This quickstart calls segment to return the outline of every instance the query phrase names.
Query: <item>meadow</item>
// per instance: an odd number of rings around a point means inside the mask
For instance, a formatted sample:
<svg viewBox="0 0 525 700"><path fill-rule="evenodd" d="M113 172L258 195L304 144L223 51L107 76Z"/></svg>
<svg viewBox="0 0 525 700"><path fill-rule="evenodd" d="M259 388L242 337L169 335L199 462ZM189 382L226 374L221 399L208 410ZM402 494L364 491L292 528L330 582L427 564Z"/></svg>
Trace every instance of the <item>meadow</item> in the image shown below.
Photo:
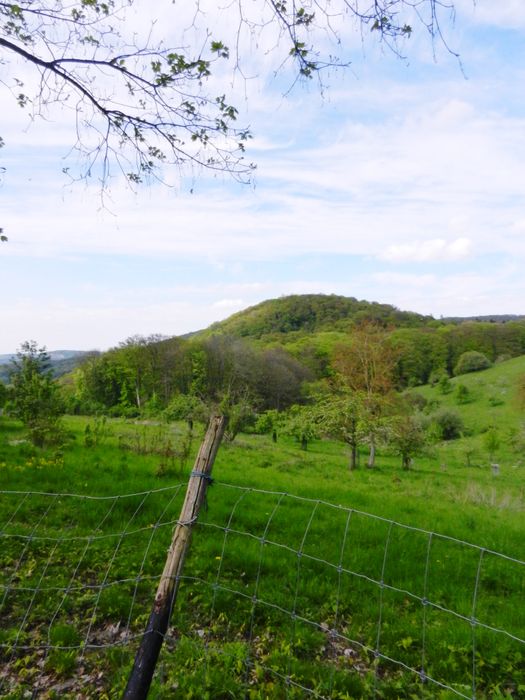
<svg viewBox="0 0 525 700"><path fill-rule="evenodd" d="M376 468L368 471L363 448L360 468L350 473L345 445L329 440L314 440L305 452L290 438L243 434L220 448L206 505L198 520L168 634L149 697L214 698L517 698L525 696L524 464L518 443L524 415L514 396L515 379L523 370L523 357L482 372L456 378L445 394L437 386L417 389L432 406L453 407L464 417L465 433L460 439L435 443L404 472L399 457L380 450ZM198 425L190 447L185 424L75 417L65 419L70 439L61 450L39 450L25 442L21 425L3 418L0 423L0 482L1 566L0 695L14 700L38 689L42 698L117 698L122 694L138 641L149 612L203 427ZM499 441L489 454L484 435L497 428ZM468 386L469 401L458 403L458 383Z"/></svg>

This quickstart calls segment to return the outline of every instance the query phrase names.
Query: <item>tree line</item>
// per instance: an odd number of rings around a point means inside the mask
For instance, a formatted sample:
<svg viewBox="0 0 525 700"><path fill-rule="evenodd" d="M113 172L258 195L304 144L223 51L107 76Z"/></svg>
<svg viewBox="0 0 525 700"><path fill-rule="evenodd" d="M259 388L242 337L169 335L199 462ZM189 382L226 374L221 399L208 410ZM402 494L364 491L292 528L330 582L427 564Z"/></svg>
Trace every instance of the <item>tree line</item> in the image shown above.
<svg viewBox="0 0 525 700"><path fill-rule="evenodd" d="M448 370L457 375L484 369L522 348L524 327L518 323L498 326L468 323L458 327L388 330L376 322L369 321L357 325L344 341L334 343L321 372L315 372L280 346L255 346L244 339L220 334L197 338L132 337L106 353L89 356L77 369L57 381L52 374L48 354L33 341L23 344L12 364L10 385L0 384L0 407L4 404L6 413L22 421L36 447L59 443L64 437L59 418L64 412L102 416L146 417L186 421L191 435L194 421L204 421L213 409L228 415L229 423L226 439L233 440L240 430L271 434L275 442L280 434L292 435L304 451L314 438L326 436L341 440L348 448L350 469L358 468L360 450L367 448L366 467L374 468L377 448L386 446L401 457L403 468L408 469L414 456L424 450L430 438L447 441L462 436L464 427L457 411L427 405L422 395L406 390L408 367L414 384L420 383L414 367L436 383L443 394L452 391ZM458 404L469 400L467 388L459 382L455 388ZM486 353L467 348L481 347Z"/></svg>

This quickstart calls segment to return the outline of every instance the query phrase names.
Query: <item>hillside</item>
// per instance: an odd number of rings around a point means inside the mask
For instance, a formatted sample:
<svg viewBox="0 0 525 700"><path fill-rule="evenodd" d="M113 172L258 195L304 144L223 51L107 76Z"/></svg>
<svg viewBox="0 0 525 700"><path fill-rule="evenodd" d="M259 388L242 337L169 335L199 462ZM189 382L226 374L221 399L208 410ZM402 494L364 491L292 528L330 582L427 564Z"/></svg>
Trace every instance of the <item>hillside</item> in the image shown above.
<svg viewBox="0 0 525 700"><path fill-rule="evenodd" d="M51 367L55 376L60 377L70 372L74 369L88 356L92 356L99 353L82 351L68 350L49 351L51 363ZM0 355L0 381L7 383L9 379L10 364L16 355Z"/></svg>
<svg viewBox="0 0 525 700"><path fill-rule="evenodd" d="M486 370L461 375L451 379L445 390L440 385L419 387L415 391L426 400L425 413L431 416L444 411L460 416L463 426L461 438L443 442L441 450L441 461L445 464L450 460L465 465L467 461L474 466L487 466L489 462L496 461L506 465L523 466L523 452L525 442L525 355L498 363ZM494 435L492 456L487 436L488 432Z"/></svg>
<svg viewBox="0 0 525 700"><path fill-rule="evenodd" d="M305 295L294 295L268 300L232 315L224 321L213 324L207 329L200 332L201 336L217 333L260 339L270 336L277 337L296 332L313 333L324 331L333 331L346 332L359 323L366 320L377 322L384 326L397 327L420 327L434 321L433 317L425 316L412 312L402 311L391 305L335 295L307 294Z"/></svg>

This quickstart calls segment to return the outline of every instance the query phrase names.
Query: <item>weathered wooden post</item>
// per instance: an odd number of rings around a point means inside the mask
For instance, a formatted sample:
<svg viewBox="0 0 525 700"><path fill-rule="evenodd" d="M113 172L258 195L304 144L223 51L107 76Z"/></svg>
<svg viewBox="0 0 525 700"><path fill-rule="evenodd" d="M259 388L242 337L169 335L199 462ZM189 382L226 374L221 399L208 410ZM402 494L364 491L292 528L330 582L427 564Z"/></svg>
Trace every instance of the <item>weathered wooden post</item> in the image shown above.
<svg viewBox="0 0 525 700"><path fill-rule="evenodd" d="M175 529L150 616L138 650L122 700L144 700L147 696L159 654L169 623L170 615L176 599L180 577L189 545L193 526L197 518L201 506L204 501L213 465L226 425L226 417L214 415L211 419L192 470L178 523Z"/></svg>

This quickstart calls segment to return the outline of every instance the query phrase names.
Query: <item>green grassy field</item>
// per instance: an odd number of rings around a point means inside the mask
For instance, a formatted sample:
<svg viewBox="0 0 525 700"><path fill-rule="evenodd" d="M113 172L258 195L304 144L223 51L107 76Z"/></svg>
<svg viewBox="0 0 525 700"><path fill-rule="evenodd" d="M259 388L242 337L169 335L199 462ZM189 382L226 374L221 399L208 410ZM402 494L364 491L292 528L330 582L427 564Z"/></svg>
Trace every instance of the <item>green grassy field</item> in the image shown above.
<svg viewBox="0 0 525 700"><path fill-rule="evenodd" d="M515 436L525 419L512 391L517 377L525 373L524 357L480 373L456 378L448 395L428 386L417 391L462 413L468 436L436 445L407 472L400 469L399 458L381 451L375 470L361 468L350 474L344 445L328 440L314 441L305 453L291 440L244 434L221 447L214 469L215 480L196 528L177 603L150 696L154 698L371 698L525 697L525 594L523 518L525 466ZM185 426L110 421L104 426L84 417L69 417L66 422L73 439L61 452L39 451L24 442L21 426L4 418L0 424L0 500L1 564L0 696L21 699L36 687L44 698L117 698L122 693L140 634L147 618L201 433L196 434L187 463L176 454L185 436ZM501 439L495 455L488 456L482 437L494 425ZM470 401L457 405L454 384L468 385ZM499 463L499 473L494 475L490 461ZM87 447L85 428L91 428Z"/></svg>

